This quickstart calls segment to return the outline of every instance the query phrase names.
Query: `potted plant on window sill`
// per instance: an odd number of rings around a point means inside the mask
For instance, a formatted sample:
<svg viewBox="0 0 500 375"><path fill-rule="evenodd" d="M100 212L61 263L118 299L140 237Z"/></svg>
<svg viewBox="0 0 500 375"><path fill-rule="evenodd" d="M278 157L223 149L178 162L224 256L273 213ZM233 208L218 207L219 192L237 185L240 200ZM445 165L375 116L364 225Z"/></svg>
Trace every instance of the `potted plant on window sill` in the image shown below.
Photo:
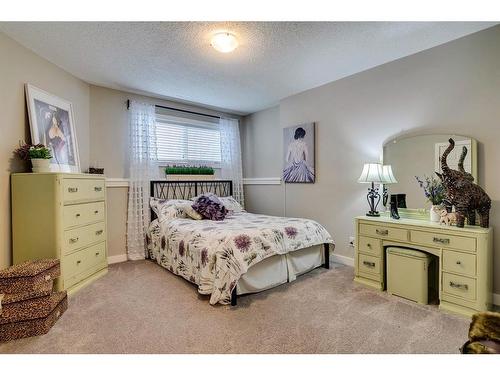
<svg viewBox="0 0 500 375"><path fill-rule="evenodd" d="M169 166L165 168L165 172L167 180L175 181L188 180L213 180L215 177L215 172L213 168L205 166L175 166Z"/></svg>
<svg viewBox="0 0 500 375"><path fill-rule="evenodd" d="M46 145L40 144L33 145L27 144L23 144L13 152L23 160L31 160L32 168L32 172L39 173L50 172L50 160L52 157L50 149L45 146Z"/></svg>

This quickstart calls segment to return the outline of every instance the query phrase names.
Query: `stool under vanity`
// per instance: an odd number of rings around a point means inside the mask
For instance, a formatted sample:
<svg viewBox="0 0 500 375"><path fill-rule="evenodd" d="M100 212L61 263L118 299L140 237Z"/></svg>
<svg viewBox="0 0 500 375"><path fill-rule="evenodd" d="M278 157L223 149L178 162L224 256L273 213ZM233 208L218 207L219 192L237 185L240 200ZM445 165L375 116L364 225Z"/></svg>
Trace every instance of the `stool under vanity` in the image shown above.
<svg viewBox="0 0 500 375"><path fill-rule="evenodd" d="M360 216L355 219L356 240L355 253L355 281L364 285L381 290L386 290L386 247L395 246L419 250L433 255L438 263L438 286L439 308L445 310L469 316L479 311L490 310L492 306L493 264L492 229L475 226L466 226L462 228L441 225L433 222L417 219L405 219L395 220L388 217L374 217Z"/></svg>

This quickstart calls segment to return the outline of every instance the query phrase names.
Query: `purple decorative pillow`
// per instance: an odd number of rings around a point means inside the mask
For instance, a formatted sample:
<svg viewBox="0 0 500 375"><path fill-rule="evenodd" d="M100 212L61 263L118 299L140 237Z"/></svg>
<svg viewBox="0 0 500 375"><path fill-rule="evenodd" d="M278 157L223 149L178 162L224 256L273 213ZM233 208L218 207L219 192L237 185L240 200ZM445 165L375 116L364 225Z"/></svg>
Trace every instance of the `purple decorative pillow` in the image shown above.
<svg viewBox="0 0 500 375"><path fill-rule="evenodd" d="M192 206L193 209L205 218L210 220L219 221L224 220L228 212L227 210L217 196L213 195L202 195L197 198Z"/></svg>

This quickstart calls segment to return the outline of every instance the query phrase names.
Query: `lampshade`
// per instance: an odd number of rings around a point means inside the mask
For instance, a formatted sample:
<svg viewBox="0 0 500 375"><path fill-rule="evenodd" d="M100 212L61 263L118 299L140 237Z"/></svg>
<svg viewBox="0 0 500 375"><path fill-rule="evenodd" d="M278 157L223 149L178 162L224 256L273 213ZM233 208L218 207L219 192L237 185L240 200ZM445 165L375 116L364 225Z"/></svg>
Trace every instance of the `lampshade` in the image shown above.
<svg viewBox="0 0 500 375"><path fill-rule="evenodd" d="M388 184L397 183L397 181L393 173L391 165L383 165L383 182L384 184Z"/></svg>
<svg viewBox="0 0 500 375"><path fill-rule="evenodd" d="M381 164L375 163L365 163L362 172L358 180L359 183L383 183L383 169Z"/></svg>

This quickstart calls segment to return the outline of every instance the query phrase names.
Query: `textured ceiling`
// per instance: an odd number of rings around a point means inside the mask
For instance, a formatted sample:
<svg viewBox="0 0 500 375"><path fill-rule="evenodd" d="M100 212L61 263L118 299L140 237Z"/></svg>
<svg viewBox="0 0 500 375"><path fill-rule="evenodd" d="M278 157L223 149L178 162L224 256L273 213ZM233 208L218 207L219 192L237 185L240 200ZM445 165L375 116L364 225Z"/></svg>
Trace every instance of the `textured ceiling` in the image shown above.
<svg viewBox="0 0 500 375"><path fill-rule="evenodd" d="M150 22L92 23L86 22L64 23L8 23L0 23L0 30L43 57L85 81L101 86L197 103L239 114L251 113L277 104L279 100L291 95L432 47L494 25L494 23L466 22L422 22L226 22ZM228 30L237 35L241 45L232 53L223 55L210 47L210 38L213 32Z"/></svg>

